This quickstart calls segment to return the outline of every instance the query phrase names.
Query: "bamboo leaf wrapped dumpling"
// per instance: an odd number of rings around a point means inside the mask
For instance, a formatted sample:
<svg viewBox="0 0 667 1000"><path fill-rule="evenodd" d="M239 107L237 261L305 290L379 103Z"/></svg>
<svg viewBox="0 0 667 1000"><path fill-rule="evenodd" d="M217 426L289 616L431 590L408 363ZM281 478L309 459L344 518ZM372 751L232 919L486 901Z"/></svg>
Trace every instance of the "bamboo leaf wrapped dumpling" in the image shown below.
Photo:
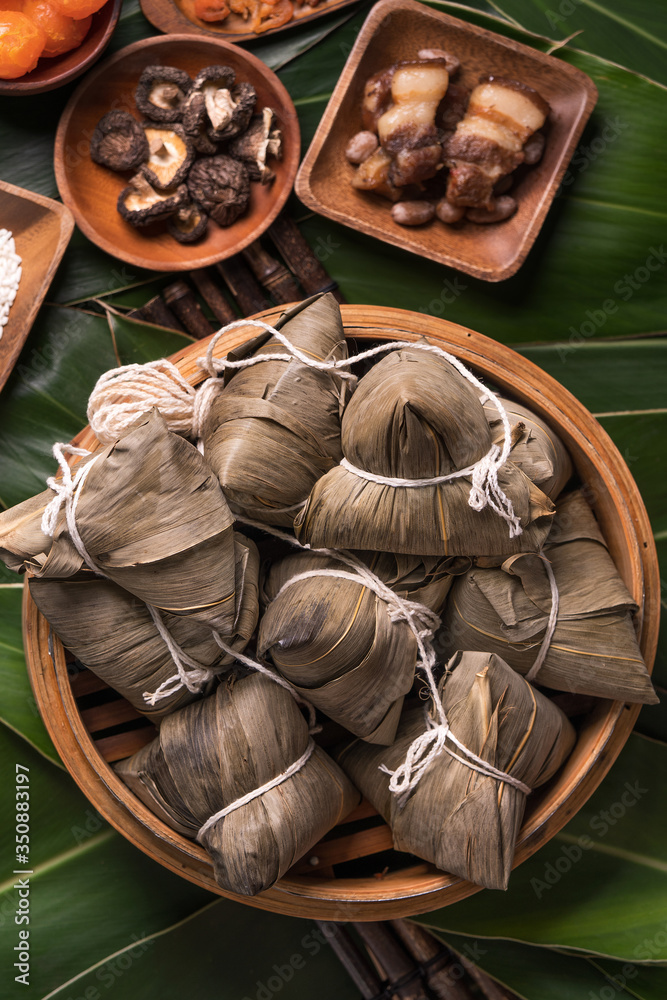
<svg viewBox="0 0 667 1000"><path fill-rule="evenodd" d="M499 396L512 426L512 446L509 459L527 475L530 480L552 499L557 497L572 475L573 469L569 454L559 437L545 422L529 409L503 396ZM489 400L483 403L494 441L500 447L504 436L504 429L497 410Z"/></svg>
<svg viewBox="0 0 667 1000"><path fill-rule="evenodd" d="M190 702L209 689L212 676L234 663L233 656L222 652L210 627L190 617L162 613L162 622L179 649L200 666L184 670L191 683L192 691L179 680L177 665L146 604L109 580L87 573L71 579L31 578L29 584L32 598L63 643L80 661L130 702L136 710L156 720ZM235 532L236 556L236 613L232 633L221 637L233 651L243 651L255 629L259 615L258 596L259 555L254 542ZM150 700L147 695L160 695Z"/></svg>
<svg viewBox="0 0 667 1000"><path fill-rule="evenodd" d="M488 888L506 889L526 802L526 792L498 778L483 774L462 762L463 755L452 743L432 761L403 806L389 790L389 777L379 766L394 770L402 764L412 740L426 730L424 711L420 707L404 712L395 743L390 748L372 747L358 739L336 755L341 767L391 826L395 849L415 854L441 869ZM474 754L532 789L542 784L553 776L572 750L576 733L562 711L492 653L458 652L447 665L452 675L443 677L437 689L453 734Z"/></svg>
<svg viewBox="0 0 667 1000"><path fill-rule="evenodd" d="M36 576L67 578L84 567L84 558L74 544L67 518L68 508L81 541L97 572L109 578L143 601L171 614L189 615L225 635L231 635L235 619L235 554L233 518L217 479L196 448L184 438L170 431L156 408L121 435L117 441L85 458L72 471L89 466L74 499L65 500L59 509L53 538L41 531L42 515L55 496L51 489L0 515L0 557L13 569L27 568Z"/></svg>
<svg viewBox="0 0 667 1000"><path fill-rule="evenodd" d="M393 742L404 698L412 686L419 652L417 642L406 620L395 618L396 607L364 584L349 565L337 559L306 551L286 556L272 564L263 587L268 606L261 619L257 647L260 657L268 654L279 672L293 685L298 693L335 721L363 739L376 743L387 744ZM381 581L392 580L402 597L418 593L418 599L435 612L442 606L452 578L433 564L428 570L421 559L369 553L369 568ZM340 575L315 575L300 579L301 574L321 572Z"/></svg>
<svg viewBox="0 0 667 1000"><path fill-rule="evenodd" d="M511 538L507 522L488 505L478 510L470 506L472 478L468 475L436 485L391 485L369 480L365 474L411 481L443 476L472 467L489 453L494 442L478 393L445 358L414 347L397 350L383 358L362 378L343 415L341 430L345 463L335 467L316 483L306 505L294 520L298 539L315 547L363 549L434 555L507 554L539 546L547 535L554 508L550 500L513 464L507 461L498 473L498 483L524 530Z"/></svg>
<svg viewBox="0 0 667 1000"><path fill-rule="evenodd" d="M295 507L306 499L314 482L340 459L340 418L346 399L346 384L337 373L317 370L299 361L273 336L251 355L284 354L286 359L266 361L238 371L208 407L203 422L202 437L205 457L216 473L233 511L272 524L291 526ZM338 303L332 294L325 294L293 313L280 329L293 345L318 361L336 361L347 357L347 350Z"/></svg>
<svg viewBox="0 0 667 1000"><path fill-rule="evenodd" d="M232 684L221 684L214 694L164 718L157 739L130 758L117 764L116 770L134 793L172 828L189 837L198 837L211 857L217 882L223 889L242 895L253 895L267 889L359 802L359 794L337 764L320 748L313 744L305 721L290 693L262 675L252 674ZM219 812L293 770L288 777L210 824L210 820Z"/></svg>
<svg viewBox="0 0 667 1000"><path fill-rule="evenodd" d="M550 562L558 592L557 620L542 663L532 680L556 690L654 705L658 701L638 645L632 618L636 605L616 569L590 507L579 490L561 497L557 505L557 515L543 555ZM531 673L546 633L553 601L546 565L541 556L531 553L506 559L500 567L474 568L457 579L450 594L438 638L439 646L447 655L460 648L491 650L504 658L509 665L523 674Z"/></svg>

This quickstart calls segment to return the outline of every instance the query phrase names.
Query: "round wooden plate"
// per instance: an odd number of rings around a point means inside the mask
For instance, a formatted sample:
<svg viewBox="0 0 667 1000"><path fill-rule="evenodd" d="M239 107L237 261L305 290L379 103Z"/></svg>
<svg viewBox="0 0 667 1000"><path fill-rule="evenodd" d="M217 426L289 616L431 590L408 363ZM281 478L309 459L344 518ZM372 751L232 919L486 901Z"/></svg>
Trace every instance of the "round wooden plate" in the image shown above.
<svg viewBox="0 0 667 1000"><path fill-rule="evenodd" d="M279 27L266 30L260 33L248 31L248 19L244 19L240 14L230 13L222 22L204 22L195 14L195 0L140 0L140 6L145 17L158 29L165 32L176 32L213 37L223 37L234 42L242 42L264 40L268 37L319 18L356 2L356 0L322 0L312 7L305 3L295 5L291 19Z"/></svg>
<svg viewBox="0 0 667 1000"><path fill-rule="evenodd" d="M636 485L622 457L602 427L572 395L534 364L497 342L445 320L391 308L345 305L341 307L347 337L414 340L423 335L454 354L502 391L529 406L557 430L568 449L594 509L618 569L639 607L637 623L642 651L650 671L658 642L659 584L657 559L648 517ZM477 886L400 854L386 875L377 878L372 855L391 847L391 833L385 825L368 827L369 808L363 806L319 844L270 890L254 898L231 896L256 907L295 916L333 920L380 920L417 914L450 904L478 891ZM24 635L28 668L39 708L62 759L93 805L130 841L171 870L216 893L227 895L214 882L212 868L203 849L167 828L126 787L107 762L132 752L132 737L123 746L91 736L93 709L80 711L67 670L63 648L33 603L25 586ZM513 865L520 865L565 825L598 786L629 736L640 706L600 700L579 724L577 741L569 760L554 779L529 797ZM203 377L195 360L203 354L208 341L198 341L171 358L193 386ZM356 878L336 878L333 866L352 858L366 857L366 874ZM255 334L253 328L235 328L219 345L220 353L239 345ZM76 437L76 444L93 449L98 445L89 427ZM283 308L275 307L259 315L268 321L275 321ZM152 738L149 730L140 740Z"/></svg>
<svg viewBox="0 0 667 1000"><path fill-rule="evenodd" d="M31 95L53 90L77 78L102 55L108 44L118 21L123 0L108 0L93 16L91 27L80 46L58 57L40 59L36 68L25 76L12 80L0 80L0 95Z"/></svg>
<svg viewBox="0 0 667 1000"><path fill-rule="evenodd" d="M120 50L89 74L70 99L59 122L54 151L56 180L62 200L71 210L80 229L103 250L134 266L163 271L177 271L204 267L235 254L259 237L277 216L292 189L300 156L300 132L295 108L285 88L274 73L255 56L223 40L198 38L190 35L166 35L137 42ZM159 225L138 229L128 224L115 209L118 197L132 173L118 174L93 162L89 154L90 141L99 119L110 110L127 110L140 120L134 101L134 92L143 68L153 64L176 66L194 77L204 66L224 64L233 67L238 81L249 81L257 90L257 109L269 106L274 109L284 140L282 160L270 163L276 177L270 185L251 183L250 205L246 213L231 226L223 228L211 221L206 237L193 244L179 244Z"/></svg>

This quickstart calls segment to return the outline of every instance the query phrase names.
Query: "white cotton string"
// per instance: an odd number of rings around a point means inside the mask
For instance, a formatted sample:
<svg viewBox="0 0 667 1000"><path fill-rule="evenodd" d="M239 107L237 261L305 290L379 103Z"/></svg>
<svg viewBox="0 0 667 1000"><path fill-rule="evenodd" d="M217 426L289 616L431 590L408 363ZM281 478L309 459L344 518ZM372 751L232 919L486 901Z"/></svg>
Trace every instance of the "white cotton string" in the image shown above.
<svg viewBox="0 0 667 1000"><path fill-rule="evenodd" d="M417 666L424 674L439 721L438 725L429 719L427 730L413 741L408 749L404 763L393 772L382 765L380 769L390 775L389 791L397 797L399 806L403 805L431 763L444 751L475 771L509 784L526 794L531 793L531 788L513 776L495 767L472 752L451 732L433 675L436 659L433 643L434 630L440 622L439 617L423 604L403 599L375 575L364 563L351 553L330 549L313 549L278 529L244 518L236 518L241 522L264 531L291 544L296 548L331 557L351 566L355 572L350 574L343 571L320 569L297 574L284 583L278 594L300 579L318 576L332 576L350 580L368 587L388 602L392 620L405 620L415 637L419 654ZM462 758L446 745L448 740L462 753Z"/></svg>
<svg viewBox="0 0 667 1000"><path fill-rule="evenodd" d="M208 378L198 386L194 399L194 403L190 417L190 432L194 440L202 444L205 420L209 409L215 397L220 394L224 387L223 379L213 376Z"/></svg>
<svg viewBox="0 0 667 1000"><path fill-rule="evenodd" d="M441 484L456 479L474 475L483 459L475 465L444 475L430 478L418 479L407 479L381 476L355 466L344 457L339 464L348 471L361 478L377 484L395 487L420 488ZM498 447L494 444L485 458L492 460L496 459L499 453Z"/></svg>
<svg viewBox="0 0 667 1000"><path fill-rule="evenodd" d="M160 610L147 603L148 610L159 634L168 649L177 669L177 673L173 675L160 684L155 692L143 692L144 700L153 707L160 701L177 693L184 687L193 694L200 693L204 686L217 675L220 671L203 665L187 654L176 642L164 623Z"/></svg>
<svg viewBox="0 0 667 1000"><path fill-rule="evenodd" d="M46 485L55 492L55 495L45 508L41 523L41 531L50 537L54 535L61 506L64 502L67 528L71 539L78 553L89 568L99 575L103 575L88 553L79 533L76 523L76 511L83 486L91 469L99 457L99 453L86 464L81 464L77 467L74 476L65 456L67 454L84 457L89 456L91 452L68 444L56 443L52 449L62 471L62 478L50 477L46 480Z"/></svg>
<svg viewBox="0 0 667 1000"><path fill-rule="evenodd" d="M316 724L316 713L313 705L299 694L287 680L266 665L227 646L218 634L214 632L214 638L221 649L252 670L262 674L289 692L297 703L301 705L307 710L309 718L309 730L311 734L320 731L321 727Z"/></svg>
<svg viewBox="0 0 667 1000"><path fill-rule="evenodd" d="M199 843L209 828L219 820L281 784L299 771L309 759L315 748L314 740L310 739L305 751L300 758L291 765L281 774L236 800L211 816L199 829L196 839Z"/></svg>
<svg viewBox="0 0 667 1000"><path fill-rule="evenodd" d="M58 443L53 446L53 453L63 472L62 480L50 476L46 483L56 494L45 509L41 524L42 532L53 537L61 505L64 501L68 532L77 551L89 568L99 576L107 577L90 557L80 536L76 522L76 513L79 498L88 474L99 455L95 456L85 465L80 465L74 475L64 455L69 454L84 457L90 455L89 451L66 444ZM159 610L147 603L146 605L158 632L168 649L178 672L163 682L155 692L143 692L143 697L148 704L155 706L157 702L174 694L184 686L192 693L198 693L207 682L217 674L215 670L204 666L192 658L177 644L164 624Z"/></svg>
<svg viewBox="0 0 667 1000"><path fill-rule="evenodd" d="M342 379L356 381L357 377L349 372L341 371L340 368L349 366L355 359L343 359L339 361L321 361L292 344L286 336L274 327L260 320L244 320L233 321L217 332L209 344L205 357L197 359L200 367L212 377L219 375L221 371L240 369L253 366L259 363L276 360L289 361L295 358L309 367L326 372L335 372ZM219 339L233 329L252 326L268 332L292 353L286 354L280 352L260 354L234 361L214 357L214 351Z"/></svg>
<svg viewBox="0 0 667 1000"><path fill-rule="evenodd" d="M345 370L356 363L395 349L406 348L429 352L445 359L472 385L486 395L498 411L504 430L504 441L501 449L494 448L464 473L472 478L468 504L479 512L488 506L508 524L510 539L520 535L523 530L510 500L499 485L498 473L507 461L511 450L511 428L505 409L498 397L480 382L457 357L432 344L401 340L388 342L344 359L321 361L297 347L280 331L264 321L243 319L232 322L219 330L210 341L205 357L198 358L198 364L210 377L195 391L172 364L164 360L142 365L128 365L105 373L98 381L89 404L89 421L105 437L99 439L111 441L143 412L154 405L160 409L172 429L193 435L195 440L201 439L205 416L213 396L224 387L218 375L223 371L241 369L268 361L296 359L312 369L337 374L341 379L356 380L356 376ZM214 352L219 340L230 331L251 326L266 331L291 353L274 352L259 354L235 361L215 357ZM460 477L463 472L449 476L423 480L379 479L388 485L422 487ZM367 479L373 476L349 464L344 465L348 470ZM120 388L130 396L128 404L117 398Z"/></svg>
<svg viewBox="0 0 667 1000"><path fill-rule="evenodd" d="M439 616L421 603L401 598L364 566L365 573L361 570L354 572L324 568L301 572L286 581L275 596L274 600L281 596L283 592L296 583L307 579L321 577L330 577L347 580L360 585L372 591L388 605L390 610L390 620L395 621L406 621L415 635L430 641L433 637L435 628L440 624ZM334 558L342 558L339 554Z"/></svg>
<svg viewBox="0 0 667 1000"><path fill-rule="evenodd" d="M422 488L465 475L472 476L469 505L478 512L488 506L508 524L510 538L518 537L523 530L511 502L498 483L498 472L507 462L511 449L511 429L508 416L500 399L479 381L459 359L435 345L409 341L392 341L375 347L348 358L335 361L319 361L295 347L284 334L260 320L240 320L228 325L217 333L210 342L206 356L197 362L211 377L226 369L240 369L265 361L295 357L305 365L319 371L336 372L342 379L355 377L343 369L379 354L401 348L417 349L436 354L449 362L462 376L489 399L498 411L504 430L504 441L501 449L495 446L473 466L463 471L448 476L414 480L377 477L352 465L344 458L341 465L349 471L368 480L392 486ZM282 354L263 354L235 361L214 357L215 344L228 330L246 325L254 325L270 333L291 352L290 356Z"/></svg>
<svg viewBox="0 0 667 1000"><path fill-rule="evenodd" d="M556 628L559 609L559 591L551 563L543 554L538 553L546 567L551 590L551 606L550 613L545 634L536 659L529 672L524 676L529 683L534 681L543 665Z"/></svg>
<svg viewBox="0 0 667 1000"><path fill-rule="evenodd" d="M141 364L130 364L109 370L100 376L89 398L87 412L89 423L98 440L105 444L111 444L135 421L154 406L158 408L172 430L186 435L191 432L194 406L197 390L187 382L175 365L165 359Z"/></svg>

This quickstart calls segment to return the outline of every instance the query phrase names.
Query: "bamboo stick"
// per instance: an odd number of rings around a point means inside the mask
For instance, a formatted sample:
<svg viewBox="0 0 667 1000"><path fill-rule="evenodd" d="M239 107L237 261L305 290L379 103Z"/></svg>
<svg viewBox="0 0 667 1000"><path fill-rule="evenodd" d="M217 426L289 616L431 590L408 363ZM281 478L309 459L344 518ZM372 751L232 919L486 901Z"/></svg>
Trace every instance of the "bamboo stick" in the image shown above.
<svg viewBox="0 0 667 1000"><path fill-rule="evenodd" d="M375 956L380 965L385 971L389 980L388 993L402 1000L428 1000L420 974L419 968L406 952L392 932L388 924L380 922L355 922L353 926L366 946Z"/></svg>
<svg viewBox="0 0 667 1000"><path fill-rule="evenodd" d="M284 259L303 287L308 296L326 291L332 291L339 302L344 302L345 298L339 290L337 284L333 281L292 219L283 213L274 222L269 229L269 235Z"/></svg>
<svg viewBox="0 0 667 1000"><path fill-rule="evenodd" d="M274 301L279 304L284 304L300 300L302 297L293 276L290 271L266 250L259 241L255 241L242 251L242 255L250 267L254 275Z"/></svg>
<svg viewBox="0 0 667 1000"><path fill-rule="evenodd" d="M216 266L225 281L238 305L243 316L250 316L267 308L270 304L248 266L239 257L233 257L217 263Z"/></svg>
<svg viewBox="0 0 667 1000"><path fill-rule="evenodd" d="M143 306L129 313L129 317L135 319L144 320L169 329L174 329L182 332L186 332L184 327L173 313L167 306L161 296L157 295Z"/></svg>
<svg viewBox="0 0 667 1000"><path fill-rule="evenodd" d="M191 277L201 296L207 304L213 314L222 326L234 321L238 318L232 306L213 279L213 273L211 269L202 269L191 272Z"/></svg>
<svg viewBox="0 0 667 1000"><path fill-rule="evenodd" d="M408 952L424 969L424 977L429 988L437 1000L473 1000L472 994L466 984L462 981L463 973L463 964L455 960L450 951L419 925L402 919L391 920L391 925Z"/></svg>
<svg viewBox="0 0 667 1000"><path fill-rule="evenodd" d="M382 993L383 985L370 963L358 947L344 926L336 923L317 920L317 925L325 936L339 960L346 970L364 1000L373 1000Z"/></svg>
<svg viewBox="0 0 667 1000"><path fill-rule="evenodd" d="M178 317L190 334L198 339L202 339L214 333L214 329L204 315L193 293L185 283L179 280L163 290L163 296L166 303Z"/></svg>

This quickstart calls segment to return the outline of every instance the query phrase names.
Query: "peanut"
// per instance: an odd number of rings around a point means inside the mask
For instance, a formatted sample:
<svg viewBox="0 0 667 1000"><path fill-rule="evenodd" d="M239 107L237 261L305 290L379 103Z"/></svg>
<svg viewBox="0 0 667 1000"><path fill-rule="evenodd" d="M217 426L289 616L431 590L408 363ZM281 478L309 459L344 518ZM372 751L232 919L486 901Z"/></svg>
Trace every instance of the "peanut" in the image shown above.
<svg viewBox="0 0 667 1000"><path fill-rule="evenodd" d="M477 223L493 223L507 219L516 211L517 205L516 201L512 196L504 195L495 199L495 204L494 209L490 211L480 208L469 208L466 213L467 220Z"/></svg>
<svg viewBox="0 0 667 1000"><path fill-rule="evenodd" d="M465 212L465 208L453 205L444 198L437 203L436 210L437 217L444 223L451 224L458 222L463 216Z"/></svg>
<svg viewBox="0 0 667 1000"><path fill-rule="evenodd" d="M425 201L403 201L395 204L391 210L391 214L394 221L400 225L407 226L414 226L421 225L429 221L434 217L435 211L435 207L431 202Z"/></svg>
<svg viewBox="0 0 667 1000"><path fill-rule="evenodd" d="M535 132L526 142L523 148L524 160L524 164L532 165L538 162L542 156L545 144L545 138L544 134L540 132Z"/></svg>
<svg viewBox="0 0 667 1000"><path fill-rule="evenodd" d="M345 154L349 162L353 164L360 164L370 157L374 153L378 146L378 138L373 132L367 131L360 131L351 138L346 147Z"/></svg>

